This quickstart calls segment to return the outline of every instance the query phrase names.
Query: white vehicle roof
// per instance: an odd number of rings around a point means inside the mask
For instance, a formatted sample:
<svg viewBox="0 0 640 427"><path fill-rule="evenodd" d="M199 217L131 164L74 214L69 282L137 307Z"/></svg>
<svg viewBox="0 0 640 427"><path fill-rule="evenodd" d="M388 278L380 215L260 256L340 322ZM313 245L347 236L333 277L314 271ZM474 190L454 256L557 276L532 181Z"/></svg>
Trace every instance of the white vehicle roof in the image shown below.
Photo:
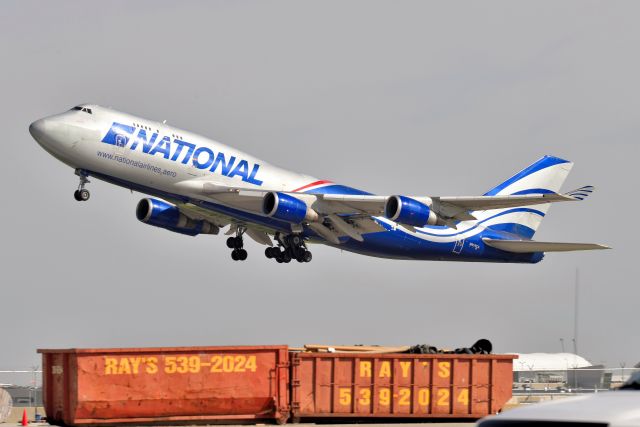
<svg viewBox="0 0 640 427"><path fill-rule="evenodd" d="M631 426L640 426L640 391L628 390L603 392L524 406L513 409L496 416L485 418L478 423L479 427L506 426L524 426L533 421L590 423L607 425L612 427Z"/></svg>

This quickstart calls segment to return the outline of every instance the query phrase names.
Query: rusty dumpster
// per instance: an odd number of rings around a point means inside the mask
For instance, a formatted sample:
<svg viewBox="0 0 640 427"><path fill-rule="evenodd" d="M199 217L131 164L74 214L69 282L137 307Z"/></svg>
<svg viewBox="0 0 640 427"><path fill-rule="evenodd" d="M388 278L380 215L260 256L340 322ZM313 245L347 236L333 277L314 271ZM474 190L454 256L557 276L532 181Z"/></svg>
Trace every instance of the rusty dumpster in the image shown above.
<svg viewBox="0 0 640 427"><path fill-rule="evenodd" d="M400 354L291 353L290 360L292 365L291 378L291 405L293 421L316 420L326 417L352 419L393 418L478 418L498 412L512 396L512 361L516 355Z"/></svg>
<svg viewBox="0 0 640 427"><path fill-rule="evenodd" d="M98 349L38 350L43 356L44 403L48 421L53 424L75 425L163 423L191 424L228 421L267 420L283 423L288 419L288 382L289 370L287 346L239 346L235 347L197 347Z"/></svg>

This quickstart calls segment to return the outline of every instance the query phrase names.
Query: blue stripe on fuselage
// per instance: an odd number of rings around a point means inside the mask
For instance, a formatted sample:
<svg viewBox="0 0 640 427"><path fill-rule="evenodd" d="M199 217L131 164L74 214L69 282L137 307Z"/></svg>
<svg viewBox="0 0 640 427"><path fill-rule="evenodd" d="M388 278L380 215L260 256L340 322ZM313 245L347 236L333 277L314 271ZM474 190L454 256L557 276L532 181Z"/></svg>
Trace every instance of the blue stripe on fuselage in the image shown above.
<svg viewBox="0 0 640 427"><path fill-rule="evenodd" d="M395 230L366 234L364 242L359 242L349 238L344 239L340 245L328 244L339 249L347 250L365 255L387 258L414 260L431 260L475 262L524 263L536 263L543 259L543 253L535 253L517 254L499 250L485 245L481 238L486 237L497 239L503 239L509 235L488 229L481 233L466 239L455 242L433 242L399 230Z"/></svg>
<svg viewBox="0 0 640 427"><path fill-rule="evenodd" d="M450 229L446 226L428 226L415 230L419 233L424 234L431 236L438 237L449 237L459 235L465 233L469 231L477 228L485 222L490 220L507 214L520 212L524 212L533 213L544 217L544 213L540 211L534 209L528 208L514 208L502 212L474 223L472 226L464 230L452 233L446 234L441 234L431 233L424 230L431 229ZM489 227L494 227L494 224Z"/></svg>

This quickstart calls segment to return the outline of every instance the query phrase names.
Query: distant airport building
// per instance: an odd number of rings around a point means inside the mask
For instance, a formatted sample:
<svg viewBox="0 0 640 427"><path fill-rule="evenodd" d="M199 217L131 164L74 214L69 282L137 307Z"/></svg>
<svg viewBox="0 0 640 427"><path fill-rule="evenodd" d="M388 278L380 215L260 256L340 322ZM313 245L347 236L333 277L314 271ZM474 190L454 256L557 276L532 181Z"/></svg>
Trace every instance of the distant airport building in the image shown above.
<svg viewBox="0 0 640 427"><path fill-rule="evenodd" d="M611 381L611 373L606 379L604 373L604 366L591 364L588 360L578 355L570 353L530 353L528 354L518 354L519 358L513 361L514 383L552 383L565 384L568 388L583 389L608 388Z"/></svg>

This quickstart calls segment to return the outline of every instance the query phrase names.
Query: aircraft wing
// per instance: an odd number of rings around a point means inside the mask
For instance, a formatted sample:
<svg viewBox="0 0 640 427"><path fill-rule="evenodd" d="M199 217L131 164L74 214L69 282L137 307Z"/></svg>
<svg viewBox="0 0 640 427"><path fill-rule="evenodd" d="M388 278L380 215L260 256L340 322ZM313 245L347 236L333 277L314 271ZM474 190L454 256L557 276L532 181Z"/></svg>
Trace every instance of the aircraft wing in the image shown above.
<svg viewBox="0 0 640 427"><path fill-rule="evenodd" d="M593 186L586 186L564 194L555 193L485 196L457 196L453 197L441 196L432 197L424 196L408 196L411 198L428 206L447 224L455 228L454 221L472 220L476 219L470 212L477 211L529 206L557 202L581 200L593 191ZM338 223L341 218L336 215L358 218L383 215L386 203L391 196L364 195L320 194L284 192L303 201L321 216L328 217L331 222ZM227 205L253 212L260 213L263 199L267 191L230 187L209 181L197 180L184 181L178 185L195 195L212 199ZM340 224L335 228L344 228L344 224Z"/></svg>
<svg viewBox="0 0 640 427"><path fill-rule="evenodd" d="M574 196L575 191L563 194L555 193L518 195L443 197L438 196L434 197L419 196L411 198L429 205L431 209L443 218L458 220L471 220L476 219L469 212L537 205L556 202L583 200L583 193ZM361 213L373 215L379 215L384 212L384 208L389 196L320 194L316 196L324 202L323 207L338 214ZM588 193L593 192L593 187L589 187Z"/></svg>
<svg viewBox="0 0 640 427"><path fill-rule="evenodd" d="M528 240L507 240L483 238L483 242L489 246L508 252L519 253L546 252L556 252L605 249L610 249L610 247L605 245L590 243L575 243L553 242L543 242Z"/></svg>
<svg viewBox="0 0 640 427"><path fill-rule="evenodd" d="M438 200L441 204L454 206L459 209L465 209L469 211L476 211L526 206L555 202L568 201L578 201L582 200L592 193L596 189L592 186L584 186L578 189L562 194L556 193L528 194L514 195L479 196L463 197L437 197L433 200Z"/></svg>

